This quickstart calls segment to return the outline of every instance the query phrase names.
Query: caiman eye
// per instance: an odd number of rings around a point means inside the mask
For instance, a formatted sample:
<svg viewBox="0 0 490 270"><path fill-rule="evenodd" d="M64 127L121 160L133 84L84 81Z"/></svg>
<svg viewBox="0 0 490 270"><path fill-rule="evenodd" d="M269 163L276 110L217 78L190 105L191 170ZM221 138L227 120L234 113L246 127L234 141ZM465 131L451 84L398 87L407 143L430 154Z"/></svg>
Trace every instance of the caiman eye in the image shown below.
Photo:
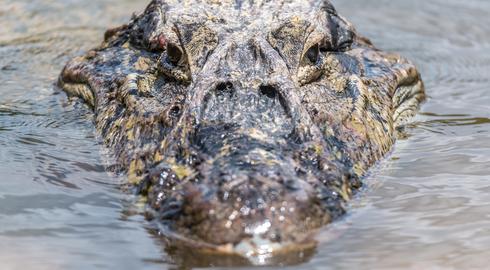
<svg viewBox="0 0 490 270"><path fill-rule="evenodd" d="M167 50L167 55L169 62L175 66L176 66L181 63L183 59L184 53L181 47L177 45L170 43L168 43L167 45L166 52Z"/></svg>
<svg viewBox="0 0 490 270"><path fill-rule="evenodd" d="M350 38L343 40L339 40L335 43L338 43L333 45L331 44L326 44L326 46L322 46L320 49L321 52L345 52L350 50L353 43L353 42L352 38Z"/></svg>
<svg viewBox="0 0 490 270"><path fill-rule="evenodd" d="M300 84L303 85L310 83L318 79L322 75L322 71L323 59L320 50L320 44L316 43L309 48L303 55L301 62L298 69L297 75L297 79Z"/></svg>
<svg viewBox="0 0 490 270"><path fill-rule="evenodd" d="M339 39L339 43L336 47L336 51L343 52L350 50L352 45L353 41L352 37L348 37L347 39L340 41Z"/></svg>
<svg viewBox="0 0 490 270"><path fill-rule="evenodd" d="M311 64L313 65L317 64L320 58L320 49L319 44L315 44L307 50L304 56L304 60L305 60Z"/></svg>
<svg viewBox="0 0 490 270"><path fill-rule="evenodd" d="M189 64L187 58L186 54L182 47L172 42L168 42L166 46L165 52L163 52L159 61L159 71L168 77L169 77L181 82L186 83L190 82L191 77Z"/></svg>

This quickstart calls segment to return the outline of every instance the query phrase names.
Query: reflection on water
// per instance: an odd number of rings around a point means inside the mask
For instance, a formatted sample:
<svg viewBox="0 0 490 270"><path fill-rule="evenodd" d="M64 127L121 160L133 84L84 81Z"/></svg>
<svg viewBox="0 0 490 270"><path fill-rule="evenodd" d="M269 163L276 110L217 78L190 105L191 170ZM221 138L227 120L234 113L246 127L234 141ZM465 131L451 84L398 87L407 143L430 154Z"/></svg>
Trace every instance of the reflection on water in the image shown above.
<svg viewBox="0 0 490 270"><path fill-rule="evenodd" d="M354 22L360 32L369 37L381 48L399 52L414 60L421 69L430 98L412 124L404 131L406 136L398 142L394 151L366 180L368 187L352 204L350 214L321 233L319 238L325 240L305 263L294 268L303 269L393 269L485 269L490 255L490 70L490 2L483 0L392 1L388 0L336 0L335 4L342 14ZM97 140L91 121L92 115L86 107L76 102L70 102L52 86L62 66L71 56L79 54L100 42L103 31L126 21L132 12L143 8L147 1L114 0L26 1L2 0L0 8L0 269L161 269L174 268L158 239L145 230L145 223L141 215L133 215L135 205L116 188L122 180L104 170L112 161Z"/></svg>

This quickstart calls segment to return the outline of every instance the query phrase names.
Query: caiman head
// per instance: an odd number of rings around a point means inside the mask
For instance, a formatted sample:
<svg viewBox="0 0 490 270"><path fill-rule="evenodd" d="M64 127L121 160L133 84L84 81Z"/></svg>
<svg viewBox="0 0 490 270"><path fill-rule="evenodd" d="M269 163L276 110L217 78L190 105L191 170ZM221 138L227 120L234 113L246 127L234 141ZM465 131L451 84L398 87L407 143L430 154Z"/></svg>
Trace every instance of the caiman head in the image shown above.
<svg viewBox="0 0 490 270"><path fill-rule="evenodd" d="M413 115L424 96L423 86L415 66L399 55L378 51L369 40L359 35L351 24L338 14L329 1L171 1L153 0L142 14L134 16L130 23L106 32L104 44L84 56L76 58L66 66L60 78L60 85L70 94L85 99L95 109L97 129L128 174L130 187L147 200L147 215L167 237L206 248L244 255L272 253L310 244L312 232L345 213L344 204L361 185L360 179L368 168L388 152L394 141L397 129L407 117Z"/></svg>

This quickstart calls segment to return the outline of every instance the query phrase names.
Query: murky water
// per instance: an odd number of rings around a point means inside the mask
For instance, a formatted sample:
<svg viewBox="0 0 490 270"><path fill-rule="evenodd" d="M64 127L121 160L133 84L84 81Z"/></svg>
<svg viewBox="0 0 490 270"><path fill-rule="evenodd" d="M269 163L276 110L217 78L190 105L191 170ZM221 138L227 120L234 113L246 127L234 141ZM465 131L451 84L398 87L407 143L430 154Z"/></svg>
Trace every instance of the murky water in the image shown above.
<svg viewBox="0 0 490 270"><path fill-rule="evenodd" d="M402 53L417 63L423 75L430 98L407 132L407 138L398 142L394 151L367 181L369 187L353 202L348 216L323 231L320 237L329 240L319 246L314 255L296 269L487 269L490 256L490 52L490 2L483 0L394 1L390 0L335 0L338 11L355 23L360 32L369 37L381 48ZM178 268L164 251L161 241L146 231L144 219L139 215L129 215L131 204L116 186L123 180L109 174L103 168L112 162L96 138L89 110L81 104L68 102L64 94L56 91L53 84L64 63L70 58L98 44L105 29L126 22L132 11L142 10L147 1L117 0L90 1L76 0L0 0L0 269L169 269Z"/></svg>

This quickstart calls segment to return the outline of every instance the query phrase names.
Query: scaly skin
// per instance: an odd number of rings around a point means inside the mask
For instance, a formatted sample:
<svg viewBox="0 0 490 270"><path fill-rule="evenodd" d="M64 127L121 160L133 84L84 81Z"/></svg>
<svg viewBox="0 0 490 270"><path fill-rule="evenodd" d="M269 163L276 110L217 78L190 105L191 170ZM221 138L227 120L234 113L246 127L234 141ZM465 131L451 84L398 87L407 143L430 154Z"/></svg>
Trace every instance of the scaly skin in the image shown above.
<svg viewBox="0 0 490 270"><path fill-rule="evenodd" d="M397 128L416 111L424 96L423 84L414 65L401 56L377 50L369 40L359 35L351 24L338 14L328 1L271 1L153 0L143 13L133 17L129 24L107 31L101 46L69 62L60 76L59 85L70 95L82 98L94 109L96 128L128 174L128 187L147 198L147 215L166 236L200 247L245 255L282 251L309 244L314 231L345 213L344 205L361 185L360 179L372 165L386 154L394 143Z"/></svg>

